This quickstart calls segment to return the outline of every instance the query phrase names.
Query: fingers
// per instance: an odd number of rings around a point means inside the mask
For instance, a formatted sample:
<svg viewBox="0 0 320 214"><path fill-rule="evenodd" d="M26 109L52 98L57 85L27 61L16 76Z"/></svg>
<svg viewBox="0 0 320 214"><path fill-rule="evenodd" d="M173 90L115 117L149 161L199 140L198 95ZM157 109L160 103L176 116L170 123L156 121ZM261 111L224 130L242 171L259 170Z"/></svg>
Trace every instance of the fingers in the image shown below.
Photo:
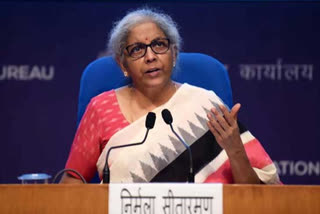
<svg viewBox="0 0 320 214"><path fill-rule="evenodd" d="M236 105L235 104L229 113L228 109L223 105L221 105L219 106L222 114L220 114L214 106L211 110L212 114L213 112L214 118L209 112L207 115L209 122L214 129L221 135L227 130L231 127L233 127L237 122L237 116L241 106L238 102Z"/></svg>
<svg viewBox="0 0 320 214"><path fill-rule="evenodd" d="M221 105L219 106L226 120L230 126L234 125L237 120L238 113L240 109L241 106L238 102L236 105L235 104L229 113L228 109L223 105Z"/></svg>
<svg viewBox="0 0 320 214"><path fill-rule="evenodd" d="M232 116L228 110L224 105L220 105L219 107L221 111L224 116L224 118L230 127L231 126L232 126L234 120L233 120Z"/></svg>
<svg viewBox="0 0 320 214"><path fill-rule="evenodd" d="M214 115L217 121L218 121L218 125L220 125L224 131L227 130L230 125L229 123L228 125L228 121L225 121L227 120L223 117L224 116L220 114L214 106L211 110L211 111ZM222 134L221 131L220 134ZM222 113L224 114L223 111Z"/></svg>
<svg viewBox="0 0 320 214"><path fill-rule="evenodd" d="M210 121L209 120L207 123L209 129L215 137L218 143L220 142L222 138L221 137L221 136L215 128L211 125Z"/></svg>
<svg viewBox="0 0 320 214"><path fill-rule="evenodd" d="M210 127L211 126L218 135L222 135L224 133L224 129L223 128L213 116L209 113L208 112L207 116L209 120L208 122L209 126L210 124L209 129ZM211 128L210 130L212 131Z"/></svg>
<svg viewBox="0 0 320 214"><path fill-rule="evenodd" d="M242 104L238 103L237 104L232 107L234 108L232 108L230 113L232 117L236 120L237 120L239 109L240 111L241 105Z"/></svg>
<svg viewBox="0 0 320 214"><path fill-rule="evenodd" d="M224 106L219 106L221 113L214 107L210 110L212 111L207 114L208 119L207 124L209 129L215 137L219 145L224 149L229 150L233 148L234 142L238 142L238 137L240 137L237 121L237 116L241 106L240 104L236 104L236 106L235 104L229 113L229 110Z"/></svg>
<svg viewBox="0 0 320 214"><path fill-rule="evenodd" d="M219 114L215 108L213 108L212 111L214 113L215 117L210 113L207 114L207 116L209 120L207 123L209 129L214 136L218 144L224 149L225 147L224 143L223 143L225 138L227 137L225 132L226 128L228 125L224 118ZM221 125L222 123L223 125ZM224 129L223 127L224 126Z"/></svg>
<svg viewBox="0 0 320 214"><path fill-rule="evenodd" d="M220 105L219 107L221 111L222 114L220 114L214 106L211 110L212 114L213 112L214 118L209 112L207 115L210 124L219 134L223 134L226 129L227 131L230 126L234 126L237 122L237 116L241 106L238 102L236 105L235 104L229 113L228 109L223 105Z"/></svg>

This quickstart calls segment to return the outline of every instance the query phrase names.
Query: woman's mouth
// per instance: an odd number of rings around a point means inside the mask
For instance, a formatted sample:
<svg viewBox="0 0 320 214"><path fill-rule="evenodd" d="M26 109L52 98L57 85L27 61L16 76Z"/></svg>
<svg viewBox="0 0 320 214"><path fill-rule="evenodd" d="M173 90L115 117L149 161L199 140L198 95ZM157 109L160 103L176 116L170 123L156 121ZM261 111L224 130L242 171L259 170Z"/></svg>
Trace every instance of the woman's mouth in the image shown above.
<svg viewBox="0 0 320 214"><path fill-rule="evenodd" d="M160 69L156 68L153 68L155 69L151 69L147 71L145 72L147 73L151 73L156 72Z"/></svg>
<svg viewBox="0 0 320 214"><path fill-rule="evenodd" d="M154 69L151 69L145 72L145 74L146 74L151 77L153 77L157 76L160 70L161 69L156 68L152 68Z"/></svg>

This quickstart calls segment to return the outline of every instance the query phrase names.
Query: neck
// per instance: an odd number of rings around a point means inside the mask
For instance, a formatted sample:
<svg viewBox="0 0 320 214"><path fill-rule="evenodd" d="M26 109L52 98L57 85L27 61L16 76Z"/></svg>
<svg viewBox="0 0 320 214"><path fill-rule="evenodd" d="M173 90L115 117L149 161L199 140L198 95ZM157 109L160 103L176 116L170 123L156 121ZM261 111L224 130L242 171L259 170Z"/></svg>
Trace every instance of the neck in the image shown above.
<svg viewBox="0 0 320 214"><path fill-rule="evenodd" d="M173 95L176 92L177 88L176 83L170 80L169 82L161 87L157 87L145 89L145 88L141 89L133 87L131 89L132 97L132 101L138 106L142 109L147 109L145 110L151 111L155 108L167 102Z"/></svg>

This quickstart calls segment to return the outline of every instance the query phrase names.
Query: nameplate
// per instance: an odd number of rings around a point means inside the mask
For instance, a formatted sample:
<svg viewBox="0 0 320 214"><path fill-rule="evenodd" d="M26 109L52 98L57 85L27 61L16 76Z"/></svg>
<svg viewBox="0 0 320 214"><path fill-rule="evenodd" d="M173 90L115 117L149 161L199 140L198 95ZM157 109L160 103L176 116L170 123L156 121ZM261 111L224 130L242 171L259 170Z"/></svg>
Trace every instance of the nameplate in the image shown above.
<svg viewBox="0 0 320 214"><path fill-rule="evenodd" d="M222 184L202 184L168 183L146 183L118 184L113 183L109 185L109 214L223 214L222 201Z"/></svg>

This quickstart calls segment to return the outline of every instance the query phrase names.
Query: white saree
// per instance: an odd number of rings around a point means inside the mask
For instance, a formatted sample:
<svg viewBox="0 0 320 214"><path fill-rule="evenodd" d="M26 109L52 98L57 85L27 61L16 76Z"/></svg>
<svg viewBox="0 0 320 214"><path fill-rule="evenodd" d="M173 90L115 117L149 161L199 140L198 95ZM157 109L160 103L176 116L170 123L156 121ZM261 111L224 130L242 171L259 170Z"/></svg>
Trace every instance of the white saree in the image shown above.
<svg viewBox="0 0 320 214"><path fill-rule="evenodd" d="M212 91L207 90L187 84L183 84L166 104L158 107L153 111L156 115L156 120L154 128L150 130L147 140L141 145L117 149L112 149L108 162L110 169L110 182L124 182L128 183L135 182L173 181L178 182L186 182L189 163L185 147L176 137L171 131L170 126L165 123L162 118L161 113L163 109L169 109L173 117L173 126L176 131L185 141L190 146L192 150L195 173L195 182L209 182L212 177L213 181L220 182L216 177L223 176L229 173L222 172L228 169L228 158L224 150L222 150L207 127L207 114L213 106L217 106L223 104L220 98ZM128 126L119 131L112 136L98 159L97 166L98 171L101 176L105 164L107 151L112 147L124 144L141 142L146 132L144 116ZM258 166L252 166L263 183L280 183L274 164L265 152L265 156L260 160L253 160L261 157L254 155L252 157L248 154L250 162ZM257 140L246 130L242 130L241 137L244 144ZM232 182L232 178L228 178L220 180L225 183ZM260 144L255 142L255 146L258 146L261 154L264 151ZM256 151L251 149L252 152Z"/></svg>

